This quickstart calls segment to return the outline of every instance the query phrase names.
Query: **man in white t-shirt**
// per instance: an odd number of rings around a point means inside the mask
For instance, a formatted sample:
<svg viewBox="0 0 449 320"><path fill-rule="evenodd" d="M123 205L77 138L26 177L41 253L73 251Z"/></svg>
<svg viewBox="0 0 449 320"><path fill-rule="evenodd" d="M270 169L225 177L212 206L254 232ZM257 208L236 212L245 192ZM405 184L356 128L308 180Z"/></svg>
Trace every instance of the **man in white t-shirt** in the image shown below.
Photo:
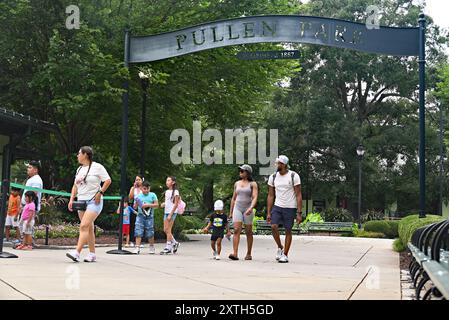
<svg viewBox="0 0 449 320"><path fill-rule="evenodd" d="M277 172L271 175L268 180L267 215L267 221L271 223L273 237L278 247L276 259L279 263L288 263L288 254L292 241L292 229L295 218L299 224L302 218L302 205L301 182L299 175L295 172L288 169L288 163L289 159L284 155L280 155L276 160ZM283 225L285 229L285 246L282 245L279 232L279 225Z"/></svg>
<svg viewBox="0 0 449 320"><path fill-rule="evenodd" d="M26 183L26 187L29 187L43 189L43 182L39 174L40 166L40 165L39 161L31 161L26 165L27 167L27 174L29 178L27 179ZM38 201L36 211L36 215L40 212L41 208L41 199L42 193L40 192L35 192L38 198ZM22 207L26 206L25 197L25 193L29 190L25 189L24 188L23 193L21 200Z"/></svg>

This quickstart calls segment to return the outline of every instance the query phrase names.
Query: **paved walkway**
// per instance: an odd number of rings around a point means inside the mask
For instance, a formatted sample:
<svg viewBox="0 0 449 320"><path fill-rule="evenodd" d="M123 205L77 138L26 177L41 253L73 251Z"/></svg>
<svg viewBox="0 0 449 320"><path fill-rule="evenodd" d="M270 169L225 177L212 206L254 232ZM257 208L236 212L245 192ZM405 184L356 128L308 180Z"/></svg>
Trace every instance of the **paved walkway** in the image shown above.
<svg viewBox="0 0 449 320"><path fill-rule="evenodd" d="M97 248L98 263L72 263L62 250L37 249L31 252L18 251L19 259L0 259L0 299L223 299L401 299L399 257L392 249L392 240L333 237L295 236L289 264L279 264L274 261L275 249L271 236L255 236L255 244L252 261L231 261L226 258L231 248L231 242L225 239L221 262L212 259L208 235L191 235L192 241L182 243L177 254L171 256L149 255L146 248L140 256L130 255L122 256L105 254L111 248ZM246 238L242 237L241 254L245 254ZM156 249L161 250L163 245L157 244ZM15 251L5 247L5 251Z"/></svg>

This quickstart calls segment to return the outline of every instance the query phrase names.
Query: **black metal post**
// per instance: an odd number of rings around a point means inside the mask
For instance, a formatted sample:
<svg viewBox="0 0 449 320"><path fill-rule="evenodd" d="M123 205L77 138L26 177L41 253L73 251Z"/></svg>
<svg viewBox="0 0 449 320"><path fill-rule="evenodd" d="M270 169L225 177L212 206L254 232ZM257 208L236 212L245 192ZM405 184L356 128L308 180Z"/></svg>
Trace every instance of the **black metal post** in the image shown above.
<svg viewBox="0 0 449 320"><path fill-rule="evenodd" d="M106 252L109 254L130 254L132 253L126 250L122 250L122 245L123 237L122 239L123 229L124 201L127 191L127 174L126 170L127 162L128 136L128 129L129 107L129 80L127 79L123 86L125 90L122 97L123 104L122 123L122 133L121 156L121 180L120 191L121 197L120 206L119 229L119 233L118 250L112 250ZM127 69L129 66L130 35L130 30L125 30L125 37L124 60L124 65Z"/></svg>
<svg viewBox="0 0 449 320"><path fill-rule="evenodd" d="M358 226L360 230L361 228L361 204L362 198L361 200L362 184L362 156L359 156L358 158L359 166L358 193Z"/></svg>
<svg viewBox="0 0 449 320"><path fill-rule="evenodd" d="M426 37L425 39L426 27L426 19L424 13L421 13L419 17L419 137L420 135L419 151L419 218L425 218L426 205L425 182L426 181L425 172L426 167L425 162L425 93L426 89L425 76L425 63L426 65L425 47Z"/></svg>
<svg viewBox="0 0 449 320"><path fill-rule="evenodd" d="M147 92L149 85L149 79L147 78L143 78L142 80L141 78L142 91L143 89L142 96L142 106L141 129L141 147L140 154L141 152L140 165L140 173L143 177L145 174L145 153L146 133L146 129L147 121L146 123L147 113Z"/></svg>
<svg viewBox="0 0 449 320"><path fill-rule="evenodd" d="M45 245L48 245L49 243L49 228L47 224L45 234Z"/></svg>
<svg viewBox="0 0 449 320"><path fill-rule="evenodd" d="M0 208L0 258L18 258L18 256L7 252L3 252L3 245L4 233L7 211L7 205L8 197L10 186L10 172L11 158L12 160L11 153L11 145L6 145L3 150L3 159L2 178Z"/></svg>
<svg viewBox="0 0 449 320"><path fill-rule="evenodd" d="M309 177L310 171L309 173L310 168L309 163L309 149L307 149L306 156L306 186L305 190L306 202L305 212L305 216L306 218L309 212L309 207L310 189L310 181Z"/></svg>
<svg viewBox="0 0 449 320"><path fill-rule="evenodd" d="M3 240L4 236L5 226L7 211L7 207L6 203L8 200L8 196L10 184L11 174L11 165L13 158L13 151L16 145L18 140L11 136L7 145L3 147L3 161L2 170L3 168L2 177L2 184L1 189L2 195L0 201L0 258L19 258L14 254L3 251Z"/></svg>

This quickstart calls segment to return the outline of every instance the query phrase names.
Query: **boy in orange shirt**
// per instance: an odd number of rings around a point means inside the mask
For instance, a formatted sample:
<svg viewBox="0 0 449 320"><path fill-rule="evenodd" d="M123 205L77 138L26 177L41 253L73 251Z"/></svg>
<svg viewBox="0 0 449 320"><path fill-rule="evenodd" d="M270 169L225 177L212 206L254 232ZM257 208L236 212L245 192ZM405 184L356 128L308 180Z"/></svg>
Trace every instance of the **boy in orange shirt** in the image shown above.
<svg viewBox="0 0 449 320"><path fill-rule="evenodd" d="M15 188L12 188L8 203L8 208L5 226L6 228L6 241L10 241L10 231L11 227L15 229L16 243L20 242L20 238L19 221L18 217L20 212L21 200L19 189Z"/></svg>

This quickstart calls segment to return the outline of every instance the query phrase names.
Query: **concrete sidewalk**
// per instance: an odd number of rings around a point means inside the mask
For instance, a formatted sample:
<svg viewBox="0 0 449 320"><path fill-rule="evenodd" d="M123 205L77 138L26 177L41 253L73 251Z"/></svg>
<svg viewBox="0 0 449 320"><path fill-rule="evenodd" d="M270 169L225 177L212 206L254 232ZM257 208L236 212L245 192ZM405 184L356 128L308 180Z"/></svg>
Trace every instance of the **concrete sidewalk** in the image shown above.
<svg viewBox="0 0 449 320"><path fill-rule="evenodd" d="M65 251L40 249L29 252L17 251L19 259L0 259L0 299L192 299L389 299L401 299L400 284L399 255L392 251L392 240L333 237L295 236L288 264L279 264L274 259L276 249L271 236L255 236L253 255L253 261L231 261L226 258L231 249L231 242L223 239L222 261L213 261L207 235L190 235L192 241L182 243L177 254L168 256L149 255L147 247L138 255L110 255L105 253L109 248L97 248L98 263L72 263L65 255ZM240 250L241 259L245 255L246 239L243 235ZM157 253L164 248L162 244L156 244Z"/></svg>

